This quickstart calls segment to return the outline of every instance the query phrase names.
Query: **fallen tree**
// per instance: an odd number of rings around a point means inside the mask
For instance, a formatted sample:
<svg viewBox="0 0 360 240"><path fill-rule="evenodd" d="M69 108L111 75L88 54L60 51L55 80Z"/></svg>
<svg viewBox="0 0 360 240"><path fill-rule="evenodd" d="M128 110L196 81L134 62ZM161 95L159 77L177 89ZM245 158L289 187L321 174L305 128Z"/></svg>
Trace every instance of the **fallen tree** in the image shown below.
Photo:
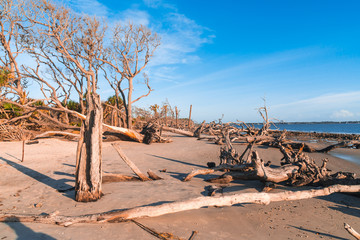
<svg viewBox="0 0 360 240"><path fill-rule="evenodd" d="M54 224L64 226L69 226L78 223L107 223L122 222L134 219L149 217L153 217L190 210L199 209L204 207L217 206L230 206L236 204L246 203L269 204L272 202L285 201L292 201L330 195L331 194L340 192L343 193L353 193L360 192L360 185L354 185L350 186L344 185L335 185L324 188L296 191L286 191L275 193L255 192L257 193L242 193L231 195L216 197L218 196L210 197L208 196L195 198L183 201L172 202L154 206L135 207L135 208L124 210L116 210L95 214L91 214L76 216L60 216L58 211L51 214L32 215L20 214L14 214L6 213L0 215L0 222L30 222L50 224Z"/></svg>

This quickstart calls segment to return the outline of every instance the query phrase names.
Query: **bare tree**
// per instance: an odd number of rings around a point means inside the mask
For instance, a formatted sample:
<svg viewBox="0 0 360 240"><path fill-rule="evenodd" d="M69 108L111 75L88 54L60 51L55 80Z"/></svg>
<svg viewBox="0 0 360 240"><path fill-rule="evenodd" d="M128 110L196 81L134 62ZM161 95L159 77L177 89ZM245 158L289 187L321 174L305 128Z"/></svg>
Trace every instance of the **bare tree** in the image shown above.
<svg viewBox="0 0 360 240"><path fill-rule="evenodd" d="M35 25L33 29L33 38L27 43L32 47L29 53L36 59L37 68L25 68L26 73L38 81L45 98L59 108L71 112L64 107L62 103L67 100L72 87L76 89L80 100L83 101L84 83L86 83L86 118L82 119L81 136L77 149L76 166L75 200L80 201L94 201L100 198L102 194L101 190L102 172L101 166L102 126L102 112L100 96L96 93L100 63L96 58L101 58L103 50L103 44L105 29L97 19L85 16L80 16L73 13L68 9L46 0L30 1L26 15L28 20ZM44 77L42 66L46 66L47 72L51 77L51 81ZM62 70L68 70L67 75Z"/></svg>
<svg viewBox="0 0 360 240"><path fill-rule="evenodd" d="M125 107L126 119L127 126L130 130L132 127L132 104L149 95L152 90L150 86L148 77L144 74L144 82L148 88L148 92L138 97L134 101L133 97L134 85L134 80L147 65L153 55L155 50L160 44L160 40L156 33L152 33L150 29L142 25L138 26L131 23L124 26L120 24L114 27L111 46L107 51L109 55L106 60L100 59L107 64L109 68L112 68L112 74L111 79L107 78L110 84L115 91L116 94L120 93ZM124 80L126 81L126 86L122 86Z"/></svg>
<svg viewBox="0 0 360 240"><path fill-rule="evenodd" d="M3 77L6 72L7 77L3 78L1 84L1 97L4 98L15 97L15 100L23 104L26 102L27 97L27 93L24 88L26 84L25 80L22 76L20 67L17 61L17 59L26 49L22 42L23 39L27 37L27 29L28 27L23 16L19 12L23 5L22 1L10 0L0 0L0 59L2 74Z"/></svg>

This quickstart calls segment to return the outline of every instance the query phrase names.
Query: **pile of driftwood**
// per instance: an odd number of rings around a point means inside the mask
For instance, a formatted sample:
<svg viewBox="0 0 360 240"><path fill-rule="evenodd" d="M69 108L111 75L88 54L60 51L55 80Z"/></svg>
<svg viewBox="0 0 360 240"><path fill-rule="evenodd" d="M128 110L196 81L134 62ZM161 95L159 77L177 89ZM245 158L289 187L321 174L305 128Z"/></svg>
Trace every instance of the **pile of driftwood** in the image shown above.
<svg viewBox="0 0 360 240"><path fill-rule="evenodd" d="M355 179L355 174L346 172L338 172L332 175L326 167L327 159L324 159L322 165L318 166L305 152L319 152L326 153L338 147L346 147L359 148L360 144L359 140L344 141L331 145L321 149L315 149L307 144L287 139L287 130L283 131L275 135L270 131L271 121L269 120L266 107L259 108L259 112L264 121L262 127L258 129L245 123L241 122L242 127L240 128L230 124L212 123L205 125L205 121L195 130L197 138L201 138L200 133L206 131L216 136L215 142L225 146L220 148L220 163L217 167L215 163L208 163L210 169L193 170L183 181L188 181L193 177L199 174L209 174L218 171L226 171L220 176L207 181L217 183L228 183L235 179L257 179L265 182L265 189L267 192L274 183L286 182L289 185L294 186L315 185L328 186L334 184L360 184L360 179ZM270 162L264 162L254 148L255 145L265 145L279 149L283 155L281 162L281 166L275 167L270 167ZM240 155L231 144L236 141L244 141L248 145Z"/></svg>

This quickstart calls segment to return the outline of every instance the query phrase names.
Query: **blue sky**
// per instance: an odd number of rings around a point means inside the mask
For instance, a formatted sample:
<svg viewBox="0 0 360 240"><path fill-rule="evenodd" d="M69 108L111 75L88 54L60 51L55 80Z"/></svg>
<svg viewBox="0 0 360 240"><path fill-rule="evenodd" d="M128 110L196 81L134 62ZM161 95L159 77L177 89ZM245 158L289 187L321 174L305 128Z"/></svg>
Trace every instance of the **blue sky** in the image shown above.
<svg viewBox="0 0 360 240"><path fill-rule="evenodd" d="M162 43L147 69L153 91L150 96L138 102L136 106L147 107L155 103L160 104L167 99L171 105L181 108L180 116L186 117L191 103L193 106L193 117L197 122L217 120L224 114L223 121L234 121L238 120L252 122L261 120L256 109L262 106L265 97L271 118L288 121L360 120L360 1L308 1L304 0L284 1L196 0L124 0L120 1L106 0L67 0L68 5L76 11L107 18L110 27L114 22L132 22L145 25L161 35ZM104 84L99 91L103 98L109 97L112 93ZM138 84L134 95L141 95L146 90Z"/></svg>

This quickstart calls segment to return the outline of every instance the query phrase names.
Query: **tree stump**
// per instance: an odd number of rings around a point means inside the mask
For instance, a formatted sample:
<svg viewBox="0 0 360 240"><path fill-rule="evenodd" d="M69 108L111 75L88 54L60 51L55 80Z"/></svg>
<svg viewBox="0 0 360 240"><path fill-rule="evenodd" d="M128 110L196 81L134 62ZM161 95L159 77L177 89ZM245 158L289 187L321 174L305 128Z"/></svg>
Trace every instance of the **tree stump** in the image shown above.
<svg viewBox="0 0 360 240"><path fill-rule="evenodd" d="M86 119L81 121L82 123L80 135L81 137L79 141L77 150L76 169L75 198L76 201L83 202L95 201L101 198L102 194L101 184L102 182L102 159L101 155L102 141L102 112L100 96L95 93L87 93L87 110Z"/></svg>

